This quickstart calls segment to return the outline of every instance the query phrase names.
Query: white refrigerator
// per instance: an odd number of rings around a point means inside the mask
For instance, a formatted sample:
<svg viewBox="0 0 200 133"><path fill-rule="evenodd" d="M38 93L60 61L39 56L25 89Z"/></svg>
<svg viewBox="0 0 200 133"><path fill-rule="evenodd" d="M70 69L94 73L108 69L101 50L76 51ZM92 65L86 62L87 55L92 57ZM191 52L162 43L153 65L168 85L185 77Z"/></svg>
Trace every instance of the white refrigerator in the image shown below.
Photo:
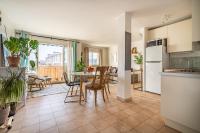
<svg viewBox="0 0 200 133"><path fill-rule="evenodd" d="M164 68L169 66L169 57L166 51L166 46L160 45L159 46L155 46L147 47L146 50L146 59L145 66L146 64L146 69L145 78L146 76L145 82L146 82L145 86L145 90L154 93L161 94L161 72L162 72Z"/></svg>

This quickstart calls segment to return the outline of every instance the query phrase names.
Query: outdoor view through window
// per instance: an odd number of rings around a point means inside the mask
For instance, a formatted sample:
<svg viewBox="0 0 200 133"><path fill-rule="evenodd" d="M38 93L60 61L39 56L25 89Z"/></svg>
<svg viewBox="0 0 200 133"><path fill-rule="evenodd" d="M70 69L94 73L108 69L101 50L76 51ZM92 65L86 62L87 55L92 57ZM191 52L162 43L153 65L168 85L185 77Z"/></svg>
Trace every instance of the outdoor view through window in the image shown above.
<svg viewBox="0 0 200 133"><path fill-rule="evenodd" d="M52 78L54 82L58 81L62 81L63 80L62 76L63 70L63 46L57 45L51 45L41 44L39 45L38 56L38 74L42 76L48 76L52 77Z"/></svg>
<svg viewBox="0 0 200 133"><path fill-rule="evenodd" d="M89 54L89 65L94 66L95 66L100 64L100 60L99 62L100 58L99 53L97 52L90 51Z"/></svg>

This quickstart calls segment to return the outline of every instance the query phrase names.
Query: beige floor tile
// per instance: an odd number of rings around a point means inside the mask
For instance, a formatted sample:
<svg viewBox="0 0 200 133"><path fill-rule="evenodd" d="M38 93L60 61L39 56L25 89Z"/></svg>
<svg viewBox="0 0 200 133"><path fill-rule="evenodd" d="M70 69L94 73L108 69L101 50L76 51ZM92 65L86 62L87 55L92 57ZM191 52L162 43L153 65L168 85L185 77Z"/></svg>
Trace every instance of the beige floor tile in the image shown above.
<svg viewBox="0 0 200 133"><path fill-rule="evenodd" d="M10 131L12 130L8 131L8 133L20 133L20 130ZM1 132L1 131L0 130L0 132ZM2 133L3 133L3 132L2 131ZM5 133L6 133L6 132L5 131Z"/></svg>
<svg viewBox="0 0 200 133"><path fill-rule="evenodd" d="M39 120L40 122L48 120L54 119L54 117L52 113L48 113L50 114L41 115L39 118Z"/></svg>
<svg viewBox="0 0 200 133"><path fill-rule="evenodd" d="M164 125L164 122L159 120L149 119L145 121L145 124L147 124L151 126L152 127L157 130L161 129Z"/></svg>
<svg viewBox="0 0 200 133"><path fill-rule="evenodd" d="M39 124L39 117L35 117L35 118L28 119L24 119L22 122L22 127L25 127L30 126L35 124Z"/></svg>
<svg viewBox="0 0 200 133"><path fill-rule="evenodd" d="M131 129L131 130L126 133L138 133L135 129Z"/></svg>
<svg viewBox="0 0 200 133"><path fill-rule="evenodd" d="M123 123L125 123L133 128L134 128L140 124L142 123L142 122L138 120L134 117L131 116L129 117L128 118L123 120Z"/></svg>
<svg viewBox="0 0 200 133"><path fill-rule="evenodd" d="M111 127L106 128L100 131L100 133L120 133L120 131L115 128L111 126Z"/></svg>
<svg viewBox="0 0 200 133"><path fill-rule="evenodd" d="M76 129L76 132L83 133L96 133L99 131L91 124L87 124L85 125L80 127Z"/></svg>
<svg viewBox="0 0 200 133"><path fill-rule="evenodd" d="M59 131L57 127L53 127L45 130L41 131L39 132L41 133L59 133Z"/></svg>
<svg viewBox="0 0 200 133"><path fill-rule="evenodd" d="M165 126L161 128L158 132L159 133L180 133L180 132L169 127Z"/></svg>
<svg viewBox="0 0 200 133"><path fill-rule="evenodd" d="M20 133L38 133L39 131L39 124L33 124L35 125L28 126L24 128L23 127L20 131Z"/></svg>
<svg viewBox="0 0 200 133"><path fill-rule="evenodd" d="M77 123L71 122L67 122L67 123L60 125L58 125L59 133L64 133L68 132L72 130L80 127L80 125L75 124Z"/></svg>
<svg viewBox="0 0 200 133"><path fill-rule="evenodd" d="M141 113L137 113L135 116L135 114L131 117L135 117L138 121L143 122L148 119L150 118L148 116Z"/></svg>
<svg viewBox="0 0 200 133"><path fill-rule="evenodd" d="M56 123L54 119L49 120L40 122L40 131L43 131L53 127L56 127Z"/></svg>
<svg viewBox="0 0 200 133"><path fill-rule="evenodd" d="M133 127L126 123L122 121L117 121L119 122L115 122L112 126L122 133L130 131L132 128L133 130Z"/></svg>
<svg viewBox="0 0 200 133"><path fill-rule="evenodd" d="M156 133L157 130L147 124L144 123L135 128L136 131L140 133Z"/></svg>
<svg viewBox="0 0 200 133"><path fill-rule="evenodd" d="M77 103L63 103L66 94L59 94L41 97L29 99L27 100L27 104L25 107L18 111L15 117L15 121L13 123L13 129L7 133L14 132L36 132L40 130L41 133L67 133L102 132L106 133L108 132L115 133L122 132L120 133L126 132L130 133L143 132L152 133L150 132L158 131L162 133L173 132L171 133L176 133L177 131L170 128L164 126L163 118L160 115L160 96L158 95L152 94L145 92L134 90L132 95L133 101L129 103L123 103L116 99L116 85L110 85L111 94L109 94L109 101L106 97L106 103L103 102L102 97L100 93L98 95L98 104L96 107L94 103L94 98L93 91L90 95L88 92L88 102L81 105Z"/></svg>
<svg viewBox="0 0 200 133"><path fill-rule="evenodd" d="M96 120L91 122L92 125L99 130L101 130L106 128L111 125L110 124L108 121L104 121L103 119L101 120L102 119L98 120L96 122Z"/></svg>
<svg viewBox="0 0 200 133"><path fill-rule="evenodd" d="M120 111L116 113L112 113L116 116L118 117L116 118L119 118L121 120L128 118L129 116L126 112L122 111Z"/></svg>

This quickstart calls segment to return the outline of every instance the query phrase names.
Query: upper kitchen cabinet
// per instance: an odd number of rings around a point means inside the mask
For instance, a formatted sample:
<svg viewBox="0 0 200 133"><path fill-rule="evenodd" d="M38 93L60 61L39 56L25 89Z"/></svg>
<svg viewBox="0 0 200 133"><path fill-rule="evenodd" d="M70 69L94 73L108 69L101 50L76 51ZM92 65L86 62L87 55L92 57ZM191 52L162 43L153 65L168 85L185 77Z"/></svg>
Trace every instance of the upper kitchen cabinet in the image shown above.
<svg viewBox="0 0 200 133"><path fill-rule="evenodd" d="M168 43L168 48L167 48L169 53L174 52L191 51L192 51L192 19L188 19L177 23L172 24L167 26L168 31L167 35Z"/></svg>
<svg viewBox="0 0 200 133"><path fill-rule="evenodd" d="M149 31L149 39L147 40L153 40L163 38L167 38L167 27L165 26L163 27L158 28L150 30Z"/></svg>
<svg viewBox="0 0 200 133"><path fill-rule="evenodd" d="M200 41L200 0L193 0L192 3L192 38L193 42Z"/></svg>

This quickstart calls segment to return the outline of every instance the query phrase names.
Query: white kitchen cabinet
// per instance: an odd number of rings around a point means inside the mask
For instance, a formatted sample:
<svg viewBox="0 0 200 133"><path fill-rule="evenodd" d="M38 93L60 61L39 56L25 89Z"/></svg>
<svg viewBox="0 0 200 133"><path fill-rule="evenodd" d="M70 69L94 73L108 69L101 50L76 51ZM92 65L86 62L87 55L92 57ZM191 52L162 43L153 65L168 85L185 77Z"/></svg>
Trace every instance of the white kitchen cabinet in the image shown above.
<svg viewBox="0 0 200 133"><path fill-rule="evenodd" d="M167 26L168 31L167 35L168 34L167 38L168 40L168 51L169 53L174 52L191 51L192 51L192 19L187 19L189 20L185 20L177 23L172 24Z"/></svg>
<svg viewBox="0 0 200 133"><path fill-rule="evenodd" d="M150 30L149 31L149 39L147 40L153 40L161 38L167 38L167 27L165 26L163 27L158 28Z"/></svg>
<svg viewBox="0 0 200 133"><path fill-rule="evenodd" d="M162 92L161 99L161 115L164 117L165 123L168 126L176 129L184 133L199 133L200 131L200 87L199 89L200 83L200 76L199 74L185 73L162 73L161 84L161 94Z"/></svg>
<svg viewBox="0 0 200 133"><path fill-rule="evenodd" d="M200 41L200 7L199 9L200 5L200 0L193 0L192 3L193 3L192 6L192 39L194 42L199 41Z"/></svg>

